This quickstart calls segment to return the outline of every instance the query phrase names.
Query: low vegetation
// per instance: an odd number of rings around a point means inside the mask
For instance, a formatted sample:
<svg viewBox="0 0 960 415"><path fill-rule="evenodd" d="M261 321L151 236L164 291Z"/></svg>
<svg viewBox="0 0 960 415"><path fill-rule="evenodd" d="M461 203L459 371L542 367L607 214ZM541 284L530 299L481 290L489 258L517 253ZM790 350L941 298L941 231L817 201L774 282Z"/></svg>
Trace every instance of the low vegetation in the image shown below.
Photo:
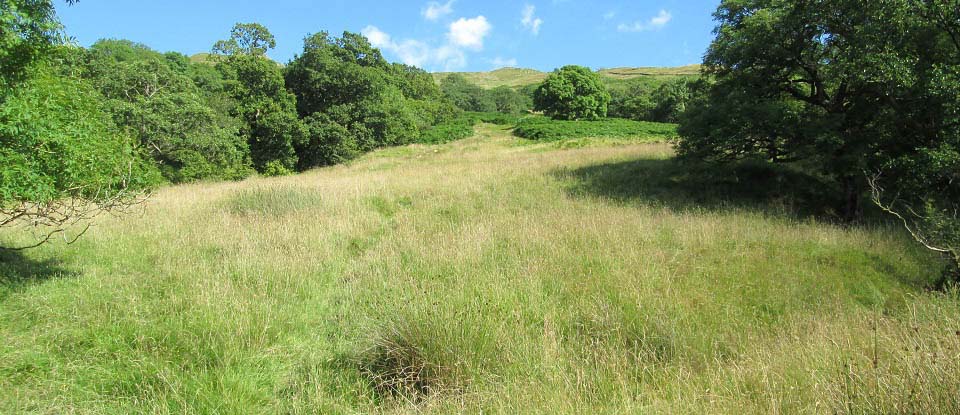
<svg viewBox="0 0 960 415"><path fill-rule="evenodd" d="M268 29L257 23L239 24L207 54L194 59L124 40L101 40L88 49L67 45L50 0L0 0L0 373L0 413L10 413L738 413L960 414L960 8L948 1L721 0L715 35L702 68L600 70L567 65L551 73L506 68L489 74L430 74L417 68L390 62L359 33L307 35L302 53L283 65L265 56L277 43Z"/></svg>
<svg viewBox="0 0 960 415"><path fill-rule="evenodd" d="M756 167L699 172L675 164L669 144L648 144L555 151L548 143L519 146L507 128L481 124L475 137L440 146L417 145L373 152L349 164L286 177L161 188L149 202L143 216L104 220L69 250L54 244L23 253L4 252L0 281L0 413L230 413L253 412L290 413L956 413L960 408L960 293L931 291L939 259L914 244L895 224L839 226L821 211L794 208L832 202L808 197L818 183ZM20 241L21 234L4 232L2 241Z"/></svg>
<svg viewBox="0 0 960 415"><path fill-rule="evenodd" d="M611 118L595 121L572 121L554 120L544 117L527 117L518 122L514 131L515 136L533 140L548 141L578 138L623 138L640 139L648 141L667 141L677 137L677 126L672 124L645 122Z"/></svg>

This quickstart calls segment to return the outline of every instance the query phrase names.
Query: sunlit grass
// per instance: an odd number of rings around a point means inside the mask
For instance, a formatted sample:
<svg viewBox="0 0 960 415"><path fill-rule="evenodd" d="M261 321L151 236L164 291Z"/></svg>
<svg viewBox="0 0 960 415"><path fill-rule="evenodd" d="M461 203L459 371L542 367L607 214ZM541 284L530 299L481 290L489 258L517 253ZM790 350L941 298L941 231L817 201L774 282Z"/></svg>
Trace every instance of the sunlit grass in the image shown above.
<svg viewBox="0 0 960 415"><path fill-rule="evenodd" d="M788 213L785 208L719 200L727 188L700 193L666 167L673 153L668 144L585 145L575 149L518 141L502 128L483 125L476 137L440 146L412 146L375 152L353 163L296 176L162 189L150 202L144 215L102 222L75 246L52 245L20 255L3 254L0 280L0 413L814 413L958 413L960 406L960 303L957 293L924 290L937 277L938 263L892 226L845 227Z"/></svg>

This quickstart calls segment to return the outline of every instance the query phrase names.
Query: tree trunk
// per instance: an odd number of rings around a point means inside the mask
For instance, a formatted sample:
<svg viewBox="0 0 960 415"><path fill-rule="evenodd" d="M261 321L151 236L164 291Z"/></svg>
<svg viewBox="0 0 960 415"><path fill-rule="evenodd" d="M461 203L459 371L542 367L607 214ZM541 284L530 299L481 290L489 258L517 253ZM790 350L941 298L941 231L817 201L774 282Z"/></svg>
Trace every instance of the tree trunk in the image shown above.
<svg viewBox="0 0 960 415"><path fill-rule="evenodd" d="M845 176L842 180L844 196L843 219L846 223L852 223L861 219L863 211L862 201L862 197L864 193L863 188L856 176Z"/></svg>

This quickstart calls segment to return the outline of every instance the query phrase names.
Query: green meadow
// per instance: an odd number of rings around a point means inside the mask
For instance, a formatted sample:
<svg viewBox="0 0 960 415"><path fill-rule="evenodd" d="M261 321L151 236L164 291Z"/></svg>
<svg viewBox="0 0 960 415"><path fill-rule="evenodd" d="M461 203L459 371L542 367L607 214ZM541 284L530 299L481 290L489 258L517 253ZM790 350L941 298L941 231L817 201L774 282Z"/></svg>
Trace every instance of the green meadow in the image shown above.
<svg viewBox="0 0 960 415"><path fill-rule="evenodd" d="M675 163L672 144L645 136L613 141L591 138L538 142L514 138L509 127L480 123L470 138L439 145L418 144L375 151L347 164L282 177L171 186L160 189L136 213L103 219L74 245L55 243L20 253L0 252L0 413L154 414L561 413L725 413L740 414L853 413L876 414L905 413L952 414L960 412L960 293L935 289L942 262L914 242L897 224L875 220L859 225L840 224L814 181L786 180L793 173L746 165L702 173ZM29 240L22 232L3 231L0 240L11 243Z"/></svg>

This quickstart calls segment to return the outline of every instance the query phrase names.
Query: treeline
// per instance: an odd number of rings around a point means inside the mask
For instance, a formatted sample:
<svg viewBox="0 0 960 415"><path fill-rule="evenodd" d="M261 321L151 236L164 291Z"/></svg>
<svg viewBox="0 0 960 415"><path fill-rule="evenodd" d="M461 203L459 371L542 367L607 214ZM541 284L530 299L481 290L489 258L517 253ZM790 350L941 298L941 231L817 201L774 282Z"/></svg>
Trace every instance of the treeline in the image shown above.
<svg viewBox="0 0 960 415"><path fill-rule="evenodd" d="M642 77L622 81L608 82L608 87L611 97L607 116L642 121L668 123L679 123L688 105L695 95L704 93L705 84L699 77L680 76L676 77Z"/></svg>
<svg viewBox="0 0 960 415"><path fill-rule="evenodd" d="M101 40L88 49L61 46L51 64L60 76L76 78L92 86L100 95L87 97L99 101L118 129L132 137L143 156L155 164L162 180L176 183L205 179L239 179L254 173L278 175L346 161L374 148L418 142L425 130L454 117L459 109L445 100L429 73L416 68L390 63L361 35L350 33L335 38L324 31L306 38L303 52L284 67L265 56L276 42L266 27L256 24L237 24L229 39L216 43L208 62L191 62L187 56L174 52L162 54L140 44L122 40Z"/></svg>
<svg viewBox="0 0 960 415"><path fill-rule="evenodd" d="M446 76L440 82L440 87L446 99L464 111L479 112L498 112L508 114L519 114L532 110L533 106L532 94L537 85L529 85L518 90L505 86L500 86L487 90L470 82L461 74L454 73Z"/></svg>
<svg viewBox="0 0 960 415"><path fill-rule="evenodd" d="M603 84L611 96L606 116L641 121L667 123L678 123L688 104L696 94L704 92L705 85L697 76L640 77L623 80L602 77L598 75L596 79ZM446 76L440 82L440 87L446 99L464 111L481 112L497 112L511 114L519 114L534 110L535 92L542 84L532 84L517 88L501 86L490 89L485 89L472 83L460 74L454 73Z"/></svg>

